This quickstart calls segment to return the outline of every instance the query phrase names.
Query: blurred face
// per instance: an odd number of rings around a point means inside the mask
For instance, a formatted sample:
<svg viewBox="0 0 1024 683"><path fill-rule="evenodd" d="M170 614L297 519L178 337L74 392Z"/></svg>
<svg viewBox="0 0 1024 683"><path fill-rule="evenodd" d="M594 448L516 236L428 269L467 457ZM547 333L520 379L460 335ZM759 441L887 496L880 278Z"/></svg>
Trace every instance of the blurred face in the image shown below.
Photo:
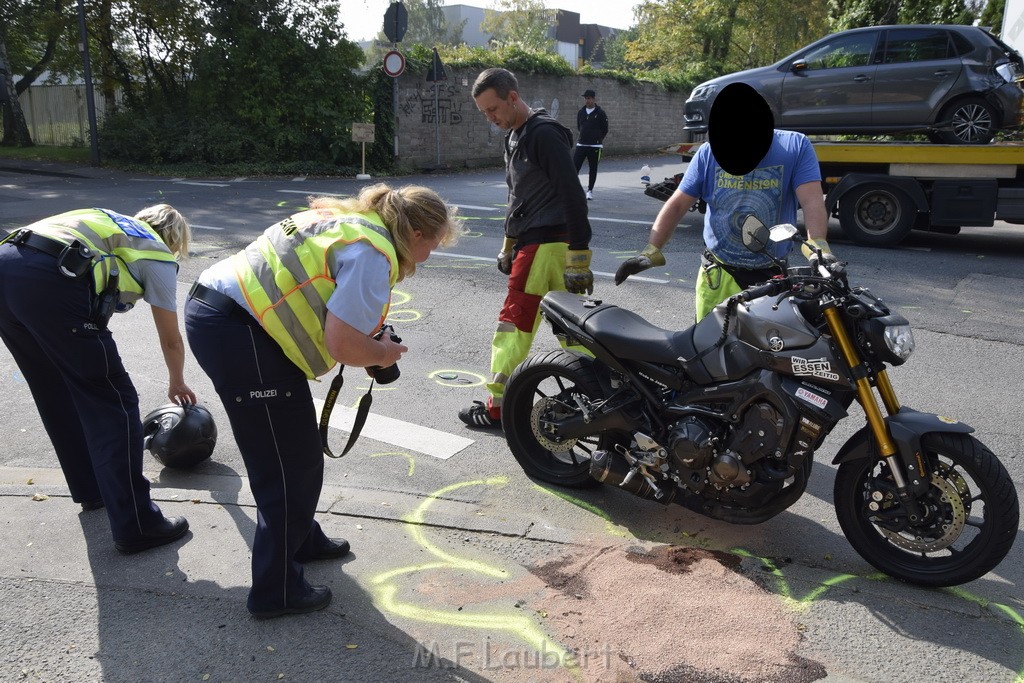
<svg viewBox="0 0 1024 683"><path fill-rule="evenodd" d="M585 97L585 106L588 108L592 108L596 106L595 98L590 96L586 96L588 97Z"/></svg>
<svg viewBox="0 0 1024 683"><path fill-rule="evenodd" d="M427 237L424 233L419 230L415 230L413 234L413 238L410 250L415 263L419 264L427 260L433 250L437 249L442 238L442 234L440 231L436 237Z"/></svg>
<svg viewBox="0 0 1024 683"><path fill-rule="evenodd" d="M511 91L507 99L501 99L493 88L489 88L475 98L476 105L479 111L484 114L488 121L504 130L511 130L519 127L526 119L526 108L520 99L516 91Z"/></svg>

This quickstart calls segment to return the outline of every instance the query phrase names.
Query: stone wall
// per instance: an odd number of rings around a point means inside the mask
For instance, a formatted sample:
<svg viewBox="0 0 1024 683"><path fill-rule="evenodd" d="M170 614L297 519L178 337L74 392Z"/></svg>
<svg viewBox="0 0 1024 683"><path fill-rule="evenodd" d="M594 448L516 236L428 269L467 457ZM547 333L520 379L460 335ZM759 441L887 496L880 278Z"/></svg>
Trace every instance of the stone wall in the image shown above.
<svg viewBox="0 0 1024 683"><path fill-rule="evenodd" d="M404 73L398 80L398 164L411 170L437 167L439 155L441 167L456 168L498 165L502 163L502 131L489 123L477 109L472 98L472 86L478 72L453 72L449 69L447 81L438 83L436 110L434 84L424 81L425 75ZM576 134L576 114L584 102L582 94L586 89L595 89L597 102L609 116L609 133L605 141L605 153L610 155L647 154L681 141L683 105L688 96L688 92L669 92L651 83L623 84L613 80L571 76L523 75L520 79L520 95L532 108L542 107Z"/></svg>

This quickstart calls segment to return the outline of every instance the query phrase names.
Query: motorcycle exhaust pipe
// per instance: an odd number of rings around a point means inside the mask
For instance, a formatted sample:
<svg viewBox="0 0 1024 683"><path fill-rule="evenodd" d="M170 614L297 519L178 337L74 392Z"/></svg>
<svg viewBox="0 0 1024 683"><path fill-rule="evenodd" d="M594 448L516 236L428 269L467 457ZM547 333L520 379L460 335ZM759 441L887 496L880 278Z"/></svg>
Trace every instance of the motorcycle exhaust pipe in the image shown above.
<svg viewBox="0 0 1024 683"><path fill-rule="evenodd" d="M592 477L605 484L617 486L639 497L656 501L664 505L672 504L676 489L672 482L666 482L666 487L662 489L655 488L638 472L633 472L623 458L617 457L612 451L598 450L593 453L590 466L590 473Z"/></svg>

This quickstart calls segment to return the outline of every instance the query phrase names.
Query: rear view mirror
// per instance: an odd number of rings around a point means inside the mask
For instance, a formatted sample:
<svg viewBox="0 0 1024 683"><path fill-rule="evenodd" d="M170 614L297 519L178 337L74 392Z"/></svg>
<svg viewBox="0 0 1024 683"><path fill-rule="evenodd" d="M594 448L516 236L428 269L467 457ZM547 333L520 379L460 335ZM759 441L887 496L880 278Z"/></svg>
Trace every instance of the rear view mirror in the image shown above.
<svg viewBox="0 0 1024 683"><path fill-rule="evenodd" d="M752 252L758 253L762 251L767 247L770 238L768 229L758 218L753 215L747 215L743 220L741 226L742 240L745 247Z"/></svg>
<svg viewBox="0 0 1024 683"><path fill-rule="evenodd" d="M798 234L797 228L791 224L779 224L771 228L769 232L770 239L775 242L783 242L791 239Z"/></svg>

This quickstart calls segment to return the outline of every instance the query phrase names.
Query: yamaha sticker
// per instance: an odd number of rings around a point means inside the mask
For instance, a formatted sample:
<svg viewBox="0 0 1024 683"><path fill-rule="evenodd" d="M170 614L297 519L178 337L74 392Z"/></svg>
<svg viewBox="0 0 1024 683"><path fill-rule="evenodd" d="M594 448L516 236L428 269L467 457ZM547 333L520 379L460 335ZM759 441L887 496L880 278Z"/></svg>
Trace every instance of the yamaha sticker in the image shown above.
<svg viewBox="0 0 1024 683"><path fill-rule="evenodd" d="M792 366L792 371L794 375L811 376L832 381L839 381L840 375L831 371L831 366L828 360L823 357L819 359L804 359L795 356L791 358Z"/></svg>
<svg viewBox="0 0 1024 683"><path fill-rule="evenodd" d="M825 397L820 396L802 387L801 387L796 390L796 396L801 399L823 410L827 407L828 401Z"/></svg>

